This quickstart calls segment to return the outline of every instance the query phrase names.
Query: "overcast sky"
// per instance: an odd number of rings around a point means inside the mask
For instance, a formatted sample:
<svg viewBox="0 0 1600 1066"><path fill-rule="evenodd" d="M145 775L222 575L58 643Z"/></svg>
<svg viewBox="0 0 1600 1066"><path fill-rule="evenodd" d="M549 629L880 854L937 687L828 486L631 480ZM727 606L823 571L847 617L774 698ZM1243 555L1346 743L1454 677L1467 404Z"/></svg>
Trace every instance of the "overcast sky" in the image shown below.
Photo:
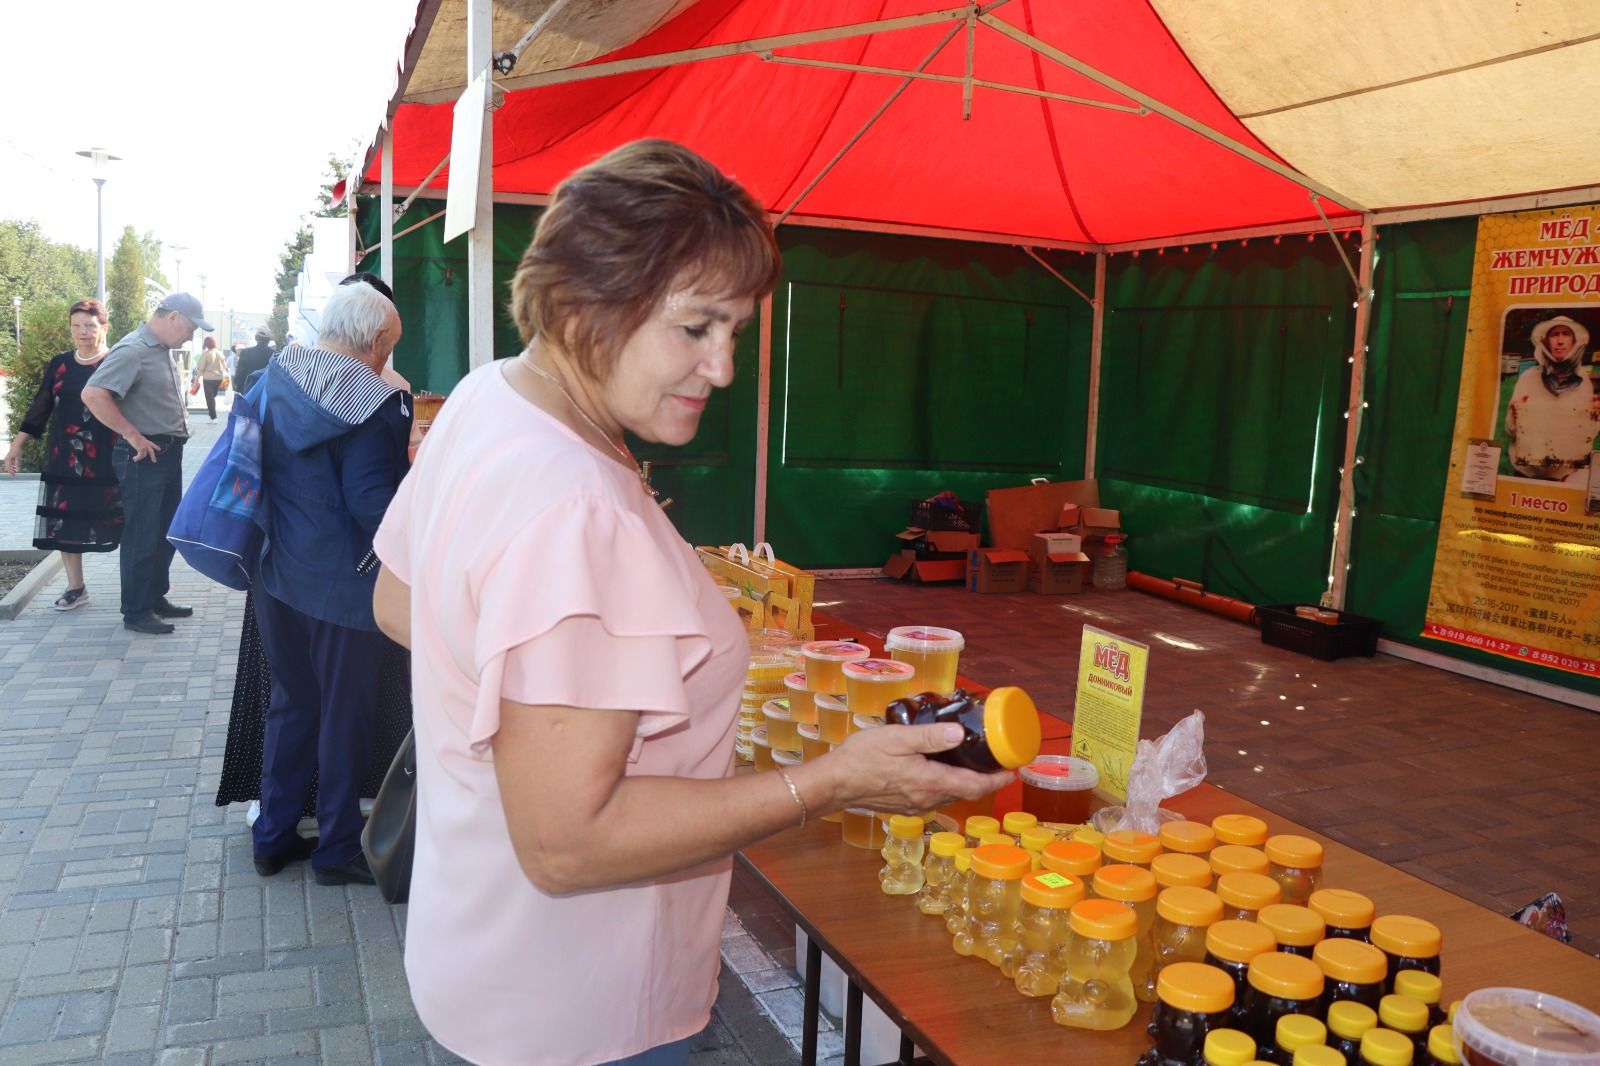
<svg viewBox="0 0 1600 1066"><path fill-rule="evenodd" d="M73 152L102 145L125 160L112 165L104 192L106 257L125 224L154 231L167 248L162 267L174 282L179 268L173 246L182 244L182 287L200 295L200 275L206 275L207 310L268 311L278 255L301 215L313 209L329 153L343 155L372 138L394 86L396 62L415 13L416 0L49 0L5 3L5 44L0 50L0 218L38 220L50 238L95 248L95 193L88 162Z"/></svg>

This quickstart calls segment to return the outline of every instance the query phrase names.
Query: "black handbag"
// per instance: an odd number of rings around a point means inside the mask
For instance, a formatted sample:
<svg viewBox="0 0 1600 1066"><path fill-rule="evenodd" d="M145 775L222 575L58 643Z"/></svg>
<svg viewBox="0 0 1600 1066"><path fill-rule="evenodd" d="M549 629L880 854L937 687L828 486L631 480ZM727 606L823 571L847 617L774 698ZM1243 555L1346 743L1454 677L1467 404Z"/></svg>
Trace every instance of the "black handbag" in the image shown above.
<svg viewBox="0 0 1600 1066"><path fill-rule="evenodd" d="M390 904L402 904L408 901L415 841L416 799L416 767L414 730L408 732L391 763L376 797L361 836L362 847L380 893Z"/></svg>

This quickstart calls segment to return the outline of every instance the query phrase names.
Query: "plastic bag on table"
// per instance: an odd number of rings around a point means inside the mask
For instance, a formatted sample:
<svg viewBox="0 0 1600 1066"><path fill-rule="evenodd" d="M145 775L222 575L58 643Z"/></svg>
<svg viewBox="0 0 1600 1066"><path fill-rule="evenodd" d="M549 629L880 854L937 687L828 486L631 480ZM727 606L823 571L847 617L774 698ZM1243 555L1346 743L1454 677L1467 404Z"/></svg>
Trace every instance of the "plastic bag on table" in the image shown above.
<svg viewBox="0 0 1600 1066"><path fill-rule="evenodd" d="M1204 714L1196 710L1157 740L1139 740L1130 770L1125 806L1108 806L1093 815L1094 827L1103 833L1126 829L1155 834L1163 822L1182 819L1180 813L1159 807L1163 799L1186 792L1204 780L1207 770L1203 749L1204 737Z"/></svg>

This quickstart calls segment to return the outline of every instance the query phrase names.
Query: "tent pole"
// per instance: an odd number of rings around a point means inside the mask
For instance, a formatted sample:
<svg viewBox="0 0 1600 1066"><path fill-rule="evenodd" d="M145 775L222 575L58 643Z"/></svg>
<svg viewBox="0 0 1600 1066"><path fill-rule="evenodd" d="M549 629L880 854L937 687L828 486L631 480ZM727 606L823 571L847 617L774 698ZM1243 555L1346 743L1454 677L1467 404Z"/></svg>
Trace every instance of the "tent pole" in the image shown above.
<svg viewBox="0 0 1600 1066"><path fill-rule="evenodd" d="M1373 293L1372 287L1376 232L1372 214L1363 215L1361 256L1356 307L1355 336L1350 363L1351 370L1345 446L1337 507L1335 513L1334 544L1330 566L1330 586L1323 600L1324 606L1342 610L1346 601L1354 516L1354 474L1360 459L1358 450L1364 400L1364 380Z"/></svg>
<svg viewBox="0 0 1600 1066"><path fill-rule="evenodd" d="M972 112L973 81L975 50L975 38L977 2L969 2L965 25L966 44L965 71L963 82L963 121L969 120Z"/></svg>
<svg viewBox="0 0 1600 1066"><path fill-rule="evenodd" d="M1106 252L1096 253L1094 295L1092 306L1091 360L1088 387L1085 454L1083 475L1087 480L1097 477L1097 437L1099 390L1102 358L1107 260Z"/></svg>
<svg viewBox="0 0 1600 1066"><path fill-rule="evenodd" d="M765 62L777 64L836 70L963 85L964 92L969 91L972 86L1139 115L1149 114L1148 109L1022 86L971 77L902 70L893 68L778 55L764 51L759 57Z"/></svg>
<svg viewBox="0 0 1600 1066"><path fill-rule="evenodd" d="M394 149L392 128L386 124L381 135L380 194L380 278L392 287L394 279L394 190L393 173Z"/></svg>
<svg viewBox="0 0 1600 1066"><path fill-rule="evenodd" d="M493 267L494 212L493 207L493 131L492 108L486 107L480 122L480 149L474 225L469 234L467 257L468 293L468 342L469 368L474 369L492 362L494 356L493 308L494 304ZM493 0L468 0L467 53L466 66L468 84L488 68L492 58Z"/></svg>
<svg viewBox="0 0 1600 1066"><path fill-rule="evenodd" d="M1095 300L1086 294L1075 284L1058 271L1031 247L1021 246L1022 250L1033 259L1050 274L1073 291L1093 308Z"/></svg>
<svg viewBox="0 0 1600 1066"><path fill-rule="evenodd" d="M1321 207L1320 199L1314 192L1309 195L1313 205L1316 209L1328 235L1338 253L1347 273L1356 289L1359 298L1361 291L1361 282L1356 269L1352 267L1350 260L1339 240L1338 234Z"/></svg>
<svg viewBox="0 0 1600 1066"><path fill-rule="evenodd" d="M1345 206L1358 209L1364 206L1330 189L1282 163L1222 133L1079 60L1058 48L1015 27L990 14L982 14L978 19L992 29L1064 67L1075 72L1132 100L1226 149L1244 157L1300 186Z"/></svg>
<svg viewBox="0 0 1600 1066"><path fill-rule="evenodd" d="M839 150L803 190L773 222L774 227L783 223L805 197L814 189L912 83L914 79L906 77L902 82ZM960 30L961 25L957 22L927 54L915 69L920 72L943 50Z"/></svg>
<svg viewBox="0 0 1600 1066"><path fill-rule="evenodd" d="M759 342L754 500L753 543L759 543L766 540L766 504L769 451L771 391L771 367L773 320L773 296L769 294L762 300L759 310Z"/></svg>

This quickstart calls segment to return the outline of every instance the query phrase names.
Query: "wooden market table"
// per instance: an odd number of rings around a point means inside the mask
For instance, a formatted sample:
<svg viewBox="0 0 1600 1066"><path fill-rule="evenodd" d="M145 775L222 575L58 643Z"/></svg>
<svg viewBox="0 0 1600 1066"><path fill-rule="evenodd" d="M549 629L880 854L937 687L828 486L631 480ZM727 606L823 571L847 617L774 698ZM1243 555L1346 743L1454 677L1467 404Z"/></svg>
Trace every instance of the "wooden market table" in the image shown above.
<svg viewBox="0 0 1600 1066"><path fill-rule="evenodd" d="M746 847L736 858L804 930L810 941L806 996L808 1027L815 1026L820 953L826 953L848 976L851 998L864 993L934 1062L963 1066L988 1063L1082 1063L1130 1066L1150 1044L1145 1028L1151 1008L1144 1004L1131 1024L1118 1031L1101 1033L1058 1027L1051 1019L1047 999L1029 999L983 960L955 955L941 919L920 914L910 898L884 896L877 883L878 853L843 845L837 823L815 822ZM1213 786L1204 784L1166 804L1194 820L1207 822L1222 813L1248 813L1264 819L1274 832L1294 832L1316 839L1325 847L1324 886L1355 889L1373 899L1379 913L1406 913L1432 920L1443 932L1442 973L1446 1002L1481 987L1505 985L1545 990L1600 1012L1600 960ZM859 1033L846 1032L848 1066L859 1047ZM830 619L818 628L831 637L849 629ZM805 1041L814 1061L814 1028Z"/></svg>

